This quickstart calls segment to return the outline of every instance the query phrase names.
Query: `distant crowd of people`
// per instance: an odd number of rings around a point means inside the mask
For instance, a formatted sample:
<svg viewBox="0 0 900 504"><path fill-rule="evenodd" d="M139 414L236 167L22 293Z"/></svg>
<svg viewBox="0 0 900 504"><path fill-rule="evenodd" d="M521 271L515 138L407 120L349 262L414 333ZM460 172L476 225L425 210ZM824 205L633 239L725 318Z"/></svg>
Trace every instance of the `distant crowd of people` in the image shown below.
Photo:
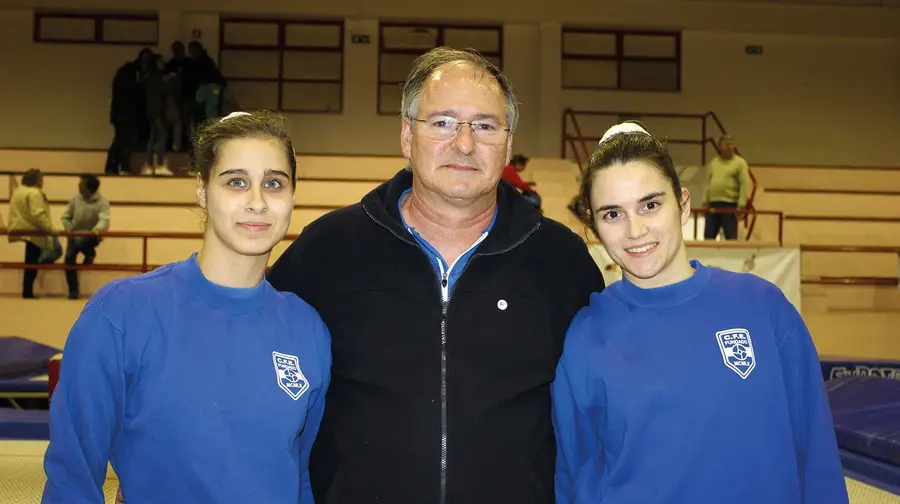
<svg viewBox="0 0 900 504"><path fill-rule="evenodd" d="M188 43L187 48L180 40L171 44L171 56L167 61L147 47L142 49L135 60L126 62L117 71L113 79L110 109L110 122L114 128L114 138L109 149L105 172L109 174L133 173L131 159L134 152L145 152L146 156L139 170L142 174L169 175L173 173L166 161L167 152L190 151L190 133L194 126L209 118L221 116L227 107L224 97L227 83L217 65L200 42L195 40Z"/></svg>

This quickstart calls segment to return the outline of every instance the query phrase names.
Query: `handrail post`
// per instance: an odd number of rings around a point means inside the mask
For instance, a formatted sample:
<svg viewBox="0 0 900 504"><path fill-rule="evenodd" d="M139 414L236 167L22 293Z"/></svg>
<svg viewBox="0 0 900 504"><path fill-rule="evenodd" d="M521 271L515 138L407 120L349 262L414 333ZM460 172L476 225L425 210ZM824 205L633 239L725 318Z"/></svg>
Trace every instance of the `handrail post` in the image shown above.
<svg viewBox="0 0 900 504"><path fill-rule="evenodd" d="M778 213L779 225L779 229L778 240L779 246L783 246L783 226L784 216L783 212L779 211Z"/></svg>
<svg viewBox="0 0 900 504"><path fill-rule="evenodd" d="M143 235L142 240L142 272L145 273L148 271L148 237Z"/></svg>
<svg viewBox="0 0 900 504"><path fill-rule="evenodd" d="M707 127L707 117L705 114L702 118L701 129L701 164L706 165L706 149Z"/></svg>

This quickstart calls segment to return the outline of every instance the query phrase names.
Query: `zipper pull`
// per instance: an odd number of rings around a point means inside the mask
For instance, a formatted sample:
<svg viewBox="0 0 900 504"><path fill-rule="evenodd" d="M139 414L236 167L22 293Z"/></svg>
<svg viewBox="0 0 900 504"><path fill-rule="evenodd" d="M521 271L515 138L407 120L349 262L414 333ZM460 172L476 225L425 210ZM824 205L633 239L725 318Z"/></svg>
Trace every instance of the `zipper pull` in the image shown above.
<svg viewBox="0 0 900 504"><path fill-rule="evenodd" d="M442 278L441 283L442 288L447 288L448 284L448 274L449 273L445 272Z"/></svg>

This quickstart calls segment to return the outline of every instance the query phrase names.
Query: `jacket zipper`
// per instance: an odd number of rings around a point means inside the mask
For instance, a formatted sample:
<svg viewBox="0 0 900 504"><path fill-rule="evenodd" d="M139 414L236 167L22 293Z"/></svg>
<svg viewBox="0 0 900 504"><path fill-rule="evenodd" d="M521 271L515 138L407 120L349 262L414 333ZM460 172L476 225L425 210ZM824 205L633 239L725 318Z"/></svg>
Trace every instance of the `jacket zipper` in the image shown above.
<svg viewBox="0 0 900 504"><path fill-rule="evenodd" d="M448 312L450 302L449 277L452 270L459 258L444 271L442 261L438 260L440 271L441 303L442 307L441 328L441 428L440 494L439 504L446 504L446 499L448 456L448 411L447 388L447 356ZM463 256L481 243L489 234L485 232L466 250L459 257ZM468 264L463 268L464 272Z"/></svg>
<svg viewBox="0 0 900 504"><path fill-rule="evenodd" d="M447 475L448 463L448 413L447 390L447 354L448 312L451 295L449 288L449 275L456 261L445 271L442 262L438 261L440 271L439 288L441 295L441 374L440 394L441 398L441 447L439 504L446 504ZM516 242L507 248L498 251L485 253L476 253L468 260L458 278L457 283L475 258L481 256L493 256L506 253L518 247L540 228L541 223L539 222ZM366 209L365 205L361 205L366 214L377 224L387 230L401 241L415 246L421 250L418 244L401 236L392 229L379 221ZM486 232L464 252L459 256L461 257L478 245L487 237L488 233ZM423 251L430 264L431 259L423 249Z"/></svg>

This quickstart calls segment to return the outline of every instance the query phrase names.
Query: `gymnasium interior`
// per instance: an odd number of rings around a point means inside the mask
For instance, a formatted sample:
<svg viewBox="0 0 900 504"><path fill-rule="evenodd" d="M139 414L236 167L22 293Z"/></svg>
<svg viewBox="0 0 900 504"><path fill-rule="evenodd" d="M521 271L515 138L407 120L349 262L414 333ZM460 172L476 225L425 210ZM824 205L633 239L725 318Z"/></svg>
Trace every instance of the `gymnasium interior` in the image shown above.
<svg viewBox="0 0 900 504"><path fill-rule="evenodd" d="M0 90L0 314L0 504L38 504L45 479L41 462L49 440L48 402L68 333L91 294L110 281L147 272L199 250L202 228L188 152L166 152L165 170L147 169L145 144L134 148L127 171L110 174L106 164L114 130L109 122L110 86L117 68L147 46L166 59L172 41L200 41L221 70L232 109L279 109L290 121L297 158L296 200L289 233L273 252L270 263L317 217L355 203L408 164L400 154L399 92L414 57L438 45L475 48L496 62L517 86L522 115L513 150L529 157L520 176L540 194L544 216L565 224L584 239L609 283L621 275L571 207L587 159L607 127L626 119L637 119L666 141L692 196L702 194L721 137L729 135L749 165L751 183L746 210L738 213L738 240L704 239L707 210L696 196L684 233L689 255L713 266L759 275L778 285L803 316L819 353L852 504L900 503L900 157L895 147L900 125L900 1L884 0L603 0L598 2L521 0L461 1L446 5L407 0L309 2L213 0L139 0L126 8L108 0L19 0L0 8L0 68L6 69ZM55 228L84 173L98 176L101 194L111 202L111 220L93 264L77 264L81 297L68 300L63 261L37 266L36 299L22 299L23 243L8 240L9 201L28 169L39 168ZM107 502L114 502L118 479L110 467L105 487Z"/></svg>

